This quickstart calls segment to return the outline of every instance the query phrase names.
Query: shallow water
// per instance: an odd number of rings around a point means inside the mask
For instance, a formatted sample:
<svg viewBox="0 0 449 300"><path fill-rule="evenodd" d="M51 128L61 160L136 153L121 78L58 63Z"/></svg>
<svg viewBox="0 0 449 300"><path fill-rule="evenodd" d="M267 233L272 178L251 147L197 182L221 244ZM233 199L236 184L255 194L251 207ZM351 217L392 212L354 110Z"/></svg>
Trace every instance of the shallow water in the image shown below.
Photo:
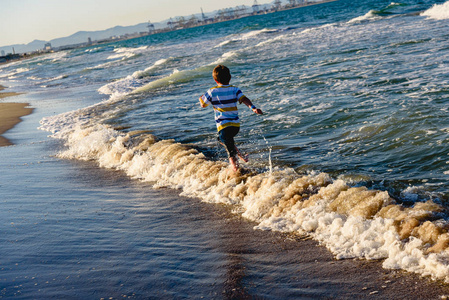
<svg viewBox="0 0 449 300"><path fill-rule="evenodd" d="M448 10L442 1L413 1L409 3L391 3L387 1L337 1L314 6L120 42L52 54L2 66L0 80L18 91L31 92L29 102L39 110L40 129L50 132L57 141L48 151L64 161L92 161L101 167L120 171L155 188L176 189L186 196L206 202L227 204L234 213L255 222L257 229L309 235L324 245L338 258L382 259L384 268L401 269L442 280L449 281L447 203L447 183L448 123L447 119L448 61L447 21L439 12ZM241 108L242 130L238 137L239 147L250 154L251 160L240 175L228 171L224 150L217 145L212 111L199 109L197 98L213 85L210 72L218 62L231 67L233 83L267 113L261 117ZM110 189L98 187L101 199ZM89 175L87 181L95 182L98 178Z"/></svg>
<svg viewBox="0 0 449 300"><path fill-rule="evenodd" d="M38 119L37 115L28 116L11 134L19 145L2 148L0 166L2 170L0 225L0 299L146 299L150 298L239 299L259 298L268 299L300 298L305 299L350 299L375 295L388 299L397 299L399 295L432 299L448 294L449 290L421 279L416 287L417 278L394 271L382 271L378 263L367 264L351 260L335 261L329 252L312 240L280 233L254 230L255 224L233 214L228 206L208 204L196 199L179 196L177 191L166 189L153 190L149 184L130 179L119 171L100 169L94 163L59 159L47 156L58 144L51 140L41 141L39 133L31 129Z"/></svg>

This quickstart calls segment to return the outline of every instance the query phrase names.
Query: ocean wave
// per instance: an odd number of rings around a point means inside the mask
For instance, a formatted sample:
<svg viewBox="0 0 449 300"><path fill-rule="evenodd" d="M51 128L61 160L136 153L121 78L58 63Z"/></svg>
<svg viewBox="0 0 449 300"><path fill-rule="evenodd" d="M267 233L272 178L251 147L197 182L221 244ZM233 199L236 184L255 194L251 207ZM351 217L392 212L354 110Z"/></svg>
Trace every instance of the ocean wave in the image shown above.
<svg viewBox="0 0 449 300"><path fill-rule="evenodd" d="M278 32L280 30L275 29L271 29L265 28L264 29L251 31L242 35L241 38L243 40L250 38L256 37L261 34L270 33Z"/></svg>
<svg viewBox="0 0 449 300"><path fill-rule="evenodd" d="M391 11L395 9L395 8L403 6L406 6L406 4L394 2L392 2L387 6L379 10L371 10L367 13L365 15L354 18L347 22L348 24L357 23L361 23L369 21L374 21L385 18L386 17L390 17L396 15L400 15L400 13L394 12Z"/></svg>
<svg viewBox="0 0 449 300"><path fill-rule="evenodd" d="M109 83L99 88L98 90L101 94L112 95L126 95L130 93L136 89L142 86L142 81L136 78L131 75L130 75L126 77L116 81Z"/></svg>
<svg viewBox="0 0 449 300"><path fill-rule="evenodd" d="M23 73L29 72L30 71L34 69L23 67L22 67L20 68L15 69L10 72L2 74L0 74L0 78L5 78L12 79L16 78L16 75Z"/></svg>
<svg viewBox="0 0 449 300"><path fill-rule="evenodd" d="M370 10L369 12L362 16L361 16L354 18L347 22L349 24L358 23L362 23L368 21L372 21L382 19L382 17L374 10Z"/></svg>
<svg viewBox="0 0 449 300"><path fill-rule="evenodd" d="M161 59L157 61L151 66L142 71L137 71L132 74L133 77L136 78L142 78L147 76L151 74L158 67L164 64L173 59L172 57L165 59Z"/></svg>
<svg viewBox="0 0 449 300"><path fill-rule="evenodd" d="M175 57L170 57L159 60L149 67L143 70L139 70L128 76L103 86L99 90L100 93L107 94L125 95L131 93L138 93L145 92L152 89L168 85L177 82L185 82L204 75L205 72L210 72L215 65L220 64L228 64L233 62L244 52L267 44L263 42L255 45L251 45L237 50L233 50L225 52L217 59L211 63L194 68L181 70L175 69L168 75L154 79L150 82L147 81L147 77L151 76L157 71L165 67L169 63L175 60ZM278 30L263 29L244 34L240 39L247 39L258 35L264 33L278 32ZM266 41L267 43L285 39L285 34ZM100 68L108 66L114 62L108 62L93 68ZM140 47L132 50L132 52L145 51L146 47ZM117 52L126 52L127 48L121 48L114 50ZM233 42L231 40L227 40L221 43Z"/></svg>
<svg viewBox="0 0 449 300"><path fill-rule="evenodd" d="M265 29L258 30L254 30L240 35L240 36L233 38L226 39L214 47L215 48L223 47L224 46L233 43L241 41L243 41L258 37L260 34L271 33L279 32L281 30L264 28Z"/></svg>
<svg viewBox="0 0 449 300"><path fill-rule="evenodd" d="M429 9L422 13L421 15L424 16L428 17L432 19L439 20L449 19L449 1L442 4L436 4Z"/></svg>
<svg viewBox="0 0 449 300"><path fill-rule="evenodd" d="M46 57L46 59L48 59L52 61L53 62L57 62L65 59L68 53L67 51L62 51L60 52L56 52Z"/></svg>
<svg viewBox="0 0 449 300"><path fill-rule="evenodd" d="M119 95L125 95L130 93L137 89L142 87L145 82L142 78L146 77L154 73L159 68L163 65L171 60L172 58L162 59L157 61L151 66L141 71L135 71L133 74L121 79L105 85L101 87L98 91L103 94L112 95L112 94Z"/></svg>
<svg viewBox="0 0 449 300"><path fill-rule="evenodd" d="M27 77L27 79L40 82L39 83L39 84L48 83L50 82L59 80L64 79L69 77L69 75L64 74L51 78L41 78L37 76L31 76Z"/></svg>
<svg viewBox="0 0 449 300"><path fill-rule="evenodd" d="M393 8L401 6L406 6L406 4L397 2L391 2L387 7L387 9Z"/></svg>
<svg viewBox="0 0 449 300"><path fill-rule="evenodd" d="M200 76L203 76L204 72L211 70L210 66L204 66L194 69L190 69L182 70L174 69L170 75L154 80L148 83L133 90L133 93L140 93L148 91L157 88L169 85L174 83L178 83L187 82L192 80Z"/></svg>
<svg viewBox="0 0 449 300"><path fill-rule="evenodd" d="M174 57L167 58L158 60L151 66L143 70L136 71L132 74L119 80L106 84L99 89L99 92L103 94L114 95L124 95L132 93L138 93L145 92L152 89L168 85L177 82L186 82L204 74L206 72L212 71L213 66L228 62L229 60L238 56L239 51L230 51L224 53L221 57L212 63L195 68L182 70L172 69L170 75L155 77L158 78L148 82L147 77L154 74L157 71L164 68L169 63L175 59Z"/></svg>
<svg viewBox="0 0 449 300"><path fill-rule="evenodd" d="M236 40L226 40L222 42L215 46L213 47L216 48L222 47L224 46L232 43L238 41Z"/></svg>
<svg viewBox="0 0 449 300"><path fill-rule="evenodd" d="M93 70L104 69L108 68L112 66L117 62L115 61L111 61L97 65L93 67L88 67L83 70L84 71L89 70Z"/></svg>
<svg viewBox="0 0 449 300"><path fill-rule="evenodd" d="M211 72L214 66L218 64L224 64L239 55L239 51L230 51L224 53L220 58L213 62L209 64L197 67L197 68L181 70L175 69L173 71L170 75L157 79L146 84L133 90L133 93L145 92L152 89L168 85L177 82L187 82L196 78L200 76L203 76L205 72Z"/></svg>
<svg viewBox="0 0 449 300"><path fill-rule="evenodd" d="M449 282L449 224L446 211L442 206L431 201L416 203L412 206L405 206L392 199L387 192L352 186L343 179L332 179L329 174L312 172L308 174L300 174L289 168L282 169L278 168L268 172L262 172L247 165L244 171L236 173L231 170L226 162L210 160L202 153L188 145L178 143L173 140L158 140L155 136L145 132L134 132L124 133L95 121L89 120L94 110L101 110L101 104L77 111L41 120L41 129L54 132L54 137L64 140L67 148L57 155L62 158L96 161L100 167L122 170L130 177L152 183L154 188L167 187L181 190L184 196L197 197L206 202L232 205L235 212L257 223L257 229L307 234L326 246L338 259L353 258L384 259L383 266L387 268L402 269ZM415 191L411 188L403 192L410 198Z"/></svg>
<svg viewBox="0 0 449 300"><path fill-rule="evenodd" d="M125 47L114 49L115 54L111 55L107 58L108 60L115 59L119 59L121 58L122 60L131 58L143 52L148 49L148 46L141 46L143 47L133 48L127 48Z"/></svg>

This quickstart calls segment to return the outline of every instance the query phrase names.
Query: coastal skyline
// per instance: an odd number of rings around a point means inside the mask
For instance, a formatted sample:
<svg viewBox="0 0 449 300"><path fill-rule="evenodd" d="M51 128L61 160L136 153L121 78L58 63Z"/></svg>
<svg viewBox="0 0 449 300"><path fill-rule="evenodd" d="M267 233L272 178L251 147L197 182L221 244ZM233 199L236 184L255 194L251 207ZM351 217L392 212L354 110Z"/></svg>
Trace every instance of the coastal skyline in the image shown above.
<svg viewBox="0 0 449 300"><path fill-rule="evenodd" d="M95 1L81 0L77 1L63 0L43 0L39 1L25 0L0 0L2 5L0 12L0 28L8 28L0 32L0 46L29 43L34 40L49 40L67 36L80 31L89 31L102 30L116 26L127 26L149 21L158 22L177 16L185 16L200 13L202 8L205 13L225 8L241 5L251 6L255 0L230 0L225 3L217 0L210 1L202 0L195 0L187 2L179 0L154 1L140 0L128 0L125 7L120 0L101 0ZM258 4L265 4L272 1L259 0Z"/></svg>

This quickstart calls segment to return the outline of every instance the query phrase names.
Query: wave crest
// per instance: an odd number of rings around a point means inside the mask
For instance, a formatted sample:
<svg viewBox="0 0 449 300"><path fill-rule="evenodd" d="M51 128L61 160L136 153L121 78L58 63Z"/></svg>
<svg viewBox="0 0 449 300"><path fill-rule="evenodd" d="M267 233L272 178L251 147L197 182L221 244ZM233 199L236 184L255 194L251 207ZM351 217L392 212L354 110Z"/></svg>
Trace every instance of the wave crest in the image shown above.
<svg viewBox="0 0 449 300"><path fill-rule="evenodd" d="M449 19L449 1L442 4L436 4L431 8L422 13L421 15L424 16L428 17L432 19L440 20Z"/></svg>

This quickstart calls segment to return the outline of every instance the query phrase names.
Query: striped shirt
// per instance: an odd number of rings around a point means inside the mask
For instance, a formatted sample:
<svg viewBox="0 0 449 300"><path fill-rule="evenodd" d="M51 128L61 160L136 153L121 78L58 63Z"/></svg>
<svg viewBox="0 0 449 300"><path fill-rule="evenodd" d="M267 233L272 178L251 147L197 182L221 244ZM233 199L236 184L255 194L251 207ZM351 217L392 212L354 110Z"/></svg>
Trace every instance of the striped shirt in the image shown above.
<svg viewBox="0 0 449 300"><path fill-rule="evenodd" d="M240 123L239 119L238 114L237 102L241 102L244 96L244 95L240 89L231 85L220 85L222 86L217 86L210 89L203 95L199 99L202 105L205 106L212 104L215 114L215 120L218 132L219 131L229 126L240 127Z"/></svg>

